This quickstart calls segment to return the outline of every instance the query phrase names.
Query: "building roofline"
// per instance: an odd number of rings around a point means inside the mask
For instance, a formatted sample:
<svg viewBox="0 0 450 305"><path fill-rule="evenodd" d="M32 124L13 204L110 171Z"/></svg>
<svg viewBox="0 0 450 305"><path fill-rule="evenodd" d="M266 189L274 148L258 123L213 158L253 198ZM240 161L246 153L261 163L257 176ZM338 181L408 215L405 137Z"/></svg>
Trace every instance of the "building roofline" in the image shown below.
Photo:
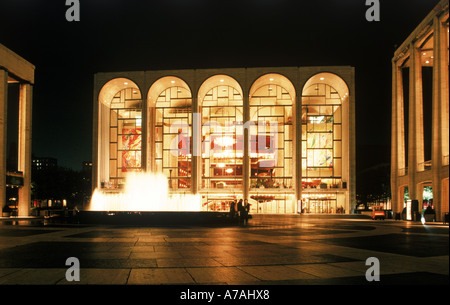
<svg viewBox="0 0 450 305"><path fill-rule="evenodd" d="M433 21L435 17L440 15L446 11L448 11L449 5L449 0L441 0L433 9L411 33L396 50L394 53L394 60L398 59L409 49L410 43L421 38L428 32L432 29L433 25Z"/></svg>
<svg viewBox="0 0 450 305"><path fill-rule="evenodd" d="M4 69L14 77L33 84L34 82L34 78L35 66L17 54L0 43L0 68Z"/></svg>

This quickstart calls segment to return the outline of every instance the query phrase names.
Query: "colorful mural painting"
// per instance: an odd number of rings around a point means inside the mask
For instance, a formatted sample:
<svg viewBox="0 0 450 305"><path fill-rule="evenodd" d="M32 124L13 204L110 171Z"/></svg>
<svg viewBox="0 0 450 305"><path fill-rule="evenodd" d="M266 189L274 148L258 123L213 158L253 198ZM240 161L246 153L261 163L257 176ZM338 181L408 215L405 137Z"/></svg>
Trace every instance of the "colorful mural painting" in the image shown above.
<svg viewBox="0 0 450 305"><path fill-rule="evenodd" d="M137 168L141 167L141 128L122 128L122 134L121 139L122 143L121 147L122 151L122 172L127 172L131 168Z"/></svg>

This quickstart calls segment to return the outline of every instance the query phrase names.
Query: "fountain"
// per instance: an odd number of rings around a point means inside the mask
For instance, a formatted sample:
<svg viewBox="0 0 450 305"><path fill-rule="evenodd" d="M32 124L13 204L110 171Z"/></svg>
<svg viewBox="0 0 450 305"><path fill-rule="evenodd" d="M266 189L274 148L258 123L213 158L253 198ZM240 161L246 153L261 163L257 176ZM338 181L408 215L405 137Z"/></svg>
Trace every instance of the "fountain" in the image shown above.
<svg viewBox="0 0 450 305"><path fill-rule="evenodd" d="M103 189L96 189L93 193L89 207L84 211L79 212L80 223L113 224L159 225L202 224L222 223L227 220L226 213L212 212L202 211L202 197L200 194L170 193L167 177L161 173L129 173L126 178L124 191Z"/></svg>

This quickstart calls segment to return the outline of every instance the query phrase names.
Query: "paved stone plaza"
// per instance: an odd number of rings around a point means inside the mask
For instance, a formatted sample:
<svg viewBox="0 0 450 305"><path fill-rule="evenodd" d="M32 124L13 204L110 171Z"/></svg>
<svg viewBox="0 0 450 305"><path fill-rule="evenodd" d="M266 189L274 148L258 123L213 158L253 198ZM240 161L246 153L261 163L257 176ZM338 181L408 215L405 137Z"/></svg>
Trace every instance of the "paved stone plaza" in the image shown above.
<svg viewBox="0 0 450 305"><path fill-rule="evenodd" d="M380 284L449 284L449 224L435 223L425 226L418 222L396 221L392 220L376 221L358 216L268 215L255 215L248 225L185 227L116 226L69 224L45 224L41 221L0 219L0 284L29 284L52 285L69 284L138 285L179 284L274 285L291 285L370 284L366 279L366 258L377 257L380 263ZM80 282L68 282L65 275L68 268L65 260L70 257L77 257L80 263Z"/></svg>

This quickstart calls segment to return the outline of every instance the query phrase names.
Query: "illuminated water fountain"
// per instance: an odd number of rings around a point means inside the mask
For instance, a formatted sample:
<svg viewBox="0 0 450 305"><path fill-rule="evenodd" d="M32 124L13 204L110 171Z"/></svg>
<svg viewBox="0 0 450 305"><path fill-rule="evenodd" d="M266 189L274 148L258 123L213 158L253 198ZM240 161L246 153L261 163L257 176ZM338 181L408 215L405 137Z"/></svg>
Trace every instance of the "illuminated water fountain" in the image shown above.
<svg viewBox="0 0 450 305"><path fill-rule="evenodd" d="M123 192L111 192L99 190L94 191L89 209L91 211L169 211L201 211L201 196L190 194L169 194L169 190L167 178L164 174L144 173L131 173L127 176L125 187Z"/></svg>
<svg viewBox="0 0 450 305"><path fill-rule="evenodd" d="M166 176L162 174L148 173L131 173L126 177L125 186L123 191L102 190L96 189L93 194L88 210L80 212L80 221L83 223L107 223L116 224L120 223L133 224L153 224L164 225L181 224L222 223L227 220L226 213L212 212L202 211L202 196L199 194L170 194L168 180Z"/></svg>

